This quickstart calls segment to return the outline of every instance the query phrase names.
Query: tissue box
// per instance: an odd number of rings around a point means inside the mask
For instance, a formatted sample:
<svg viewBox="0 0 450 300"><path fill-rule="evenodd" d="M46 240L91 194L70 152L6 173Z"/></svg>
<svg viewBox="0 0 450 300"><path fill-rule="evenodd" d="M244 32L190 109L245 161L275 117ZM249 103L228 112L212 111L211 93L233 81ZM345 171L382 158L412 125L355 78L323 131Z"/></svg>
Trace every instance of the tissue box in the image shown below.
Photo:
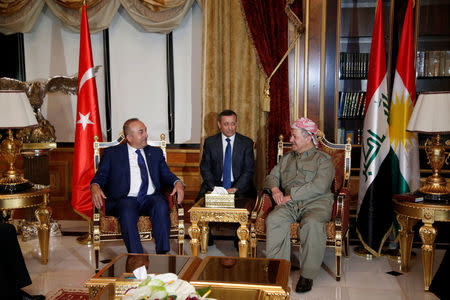
<svg viewBox="0 0 450 300"><path fill-rule="evenodd" d="M235 208L235 195L233 194L214 194L209 193L205 194L205 207L210 208Z"/></svg>

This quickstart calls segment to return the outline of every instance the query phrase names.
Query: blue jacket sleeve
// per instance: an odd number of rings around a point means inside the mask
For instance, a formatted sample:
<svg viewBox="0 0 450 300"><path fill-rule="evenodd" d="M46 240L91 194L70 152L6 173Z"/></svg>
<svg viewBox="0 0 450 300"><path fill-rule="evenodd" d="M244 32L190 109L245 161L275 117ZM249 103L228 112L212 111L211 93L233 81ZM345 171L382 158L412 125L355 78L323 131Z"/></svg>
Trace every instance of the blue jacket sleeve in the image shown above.
<svg viewBox="0 0 450 300"><path fill-rule="evenodd" d="M105 149L100 161L98 169L96 173L91 182L91 184L98 184L103 191L110 178L111 164L111 153L110 149Z"/></svg>

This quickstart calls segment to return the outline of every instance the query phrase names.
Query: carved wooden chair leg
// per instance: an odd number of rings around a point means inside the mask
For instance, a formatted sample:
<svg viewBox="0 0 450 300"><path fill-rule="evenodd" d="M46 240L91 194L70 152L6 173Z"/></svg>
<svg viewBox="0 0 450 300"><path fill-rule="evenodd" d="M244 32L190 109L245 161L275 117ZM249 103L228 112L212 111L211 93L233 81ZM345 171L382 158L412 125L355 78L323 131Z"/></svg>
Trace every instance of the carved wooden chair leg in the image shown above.
<svg viewBox="0 0 450 300"><path fill-rule="evenodd" d="M254 228L254 224L251 224L250 229L250 257L255 258L256 258L256 250L257 244L256 233Z"/></svg>
<svg viewBox="0 0 450 300"><path fill-rule="evenodd" d="M184 255L184 210L182 206L180 205L178 205L178 254L180 255Z"/></svg>
<svg viewBox="0 0 450 300"><path fill-rule="evenodd" d="M336 281L340 281L342 270L341 271L342 263L342 252L340 255L336 254Z"/></svg>
<svg viewBox="0 0 450 300"><path fill-rule="evenodd" d="M95 272L96 274L99 270L99 249L95 249L94 251L95 257Z"/></svg>
<svg viewBox="0 0 450 300"><path fill-rule="evenodd" d="M93 216L92 237L92 241L94 250L95 266L95 272L97 273L99 270L99 262L100 242L100 216L99 212L95 209Z"/></svg>
<svg viewBox="0 0 450 300"><path fill-rule="evenodd" d="M336 281L340 281L340 279L342 271L341 269L342 265L342 239L340 238L336 238L335 243L335 253L336 271ZM337 233L337 234L335 235L340 236L342 235Z"/></svg>
<svg viewBox="0 0 450 300"><path fill-rule="evenodd" d="M180 255L184 255L184 224L179 224L178 237L178 254Z"/></svg>

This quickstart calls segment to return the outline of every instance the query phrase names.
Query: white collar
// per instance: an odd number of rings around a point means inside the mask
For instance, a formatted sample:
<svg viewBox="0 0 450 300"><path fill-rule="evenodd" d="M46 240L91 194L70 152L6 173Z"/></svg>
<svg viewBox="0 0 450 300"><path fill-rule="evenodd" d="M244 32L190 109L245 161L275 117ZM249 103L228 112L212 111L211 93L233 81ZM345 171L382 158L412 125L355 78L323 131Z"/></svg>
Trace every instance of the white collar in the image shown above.
<svg viewBox="0 0 450 300"><path fill-rule="evenodd" d="M127 147L130 153L131 152L136 152L136 150L143 150L143 147L142 149L138 149L133 147L129 144L127 142Z"/></svg>
<svg viewBox="0 0 450 300"><path fill-rule="evenodd" d="M236 134L235 134L230 137L225 136L222 132L221 134L223 142L224 140L225 142L228 137L230 140L230 142L233 142L235 138Z"/></svg>

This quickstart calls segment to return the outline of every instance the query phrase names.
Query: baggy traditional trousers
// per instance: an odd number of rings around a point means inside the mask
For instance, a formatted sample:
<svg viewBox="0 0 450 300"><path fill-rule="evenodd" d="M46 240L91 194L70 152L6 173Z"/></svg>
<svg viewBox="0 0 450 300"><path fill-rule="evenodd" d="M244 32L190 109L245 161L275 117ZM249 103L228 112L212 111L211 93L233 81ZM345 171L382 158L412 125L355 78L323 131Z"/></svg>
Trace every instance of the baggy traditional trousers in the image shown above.
<svg viewBox="0 0 450 300"><path fill-rule="evenodd" d="M317 199L303 206L290 201L282 205L276 206L266 219L267 242L266 243L266 256L270 258L284 259L290 261L291 250L290 233L290 224L296 222L300 222L299 237L300 235L300 244L299 256L301 276L309 279L313 279L318 275L323 259L326 247L326 224L331 218L333 203L333 199L328 198Z"/></svg>

